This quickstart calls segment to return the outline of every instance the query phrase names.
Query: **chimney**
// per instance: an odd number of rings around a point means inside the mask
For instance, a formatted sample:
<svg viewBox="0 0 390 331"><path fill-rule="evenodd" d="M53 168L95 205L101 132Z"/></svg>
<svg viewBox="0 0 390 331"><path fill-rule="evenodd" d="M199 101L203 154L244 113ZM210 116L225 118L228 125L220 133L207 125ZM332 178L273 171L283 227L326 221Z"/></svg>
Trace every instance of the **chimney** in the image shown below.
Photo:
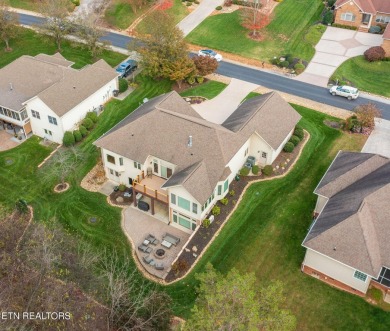
<svg viewBox="0 0 390 331"><path fill-rule="evenodd" d="M11 92L13 90L13 86L12 83L9 83L10 89Z"/></svg>
<svg viewBox="0 0 390 331"><path fill-rule="evenodd" d="M192 147L192 137L190 134L188 141L188 147Z"/></svg>

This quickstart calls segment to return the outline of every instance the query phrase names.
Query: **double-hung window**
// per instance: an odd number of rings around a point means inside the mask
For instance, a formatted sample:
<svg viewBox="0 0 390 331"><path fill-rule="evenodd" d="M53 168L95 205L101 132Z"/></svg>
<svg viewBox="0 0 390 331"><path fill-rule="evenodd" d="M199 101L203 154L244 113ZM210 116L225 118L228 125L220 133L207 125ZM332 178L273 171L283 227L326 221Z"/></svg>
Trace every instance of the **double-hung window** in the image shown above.
<svg viewBox="0 0 390 331"><path fill-rule="evenodd" d="M40 119L40 113L37 111L31 110L32 114L33 117L39 119Z"/></svg>
<svg viewBox="0 0 390 331"><path fill-rule="evenodd" d="M50 123L56 125L57 125L57 121L56 118L53 117L48 115L49 124Z"/></svg>

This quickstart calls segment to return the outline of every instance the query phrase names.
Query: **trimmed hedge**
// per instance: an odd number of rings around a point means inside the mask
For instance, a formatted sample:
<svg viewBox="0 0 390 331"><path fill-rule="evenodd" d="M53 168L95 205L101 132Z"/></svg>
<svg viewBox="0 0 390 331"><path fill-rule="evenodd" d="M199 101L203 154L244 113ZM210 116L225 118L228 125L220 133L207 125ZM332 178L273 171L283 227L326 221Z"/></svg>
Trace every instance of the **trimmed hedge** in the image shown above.
<svg viewBox="0 0 390 331"><path fill-rule="evenodd" d="M72 132L68 131L67 130L64 134L63 141L64 146L69 147L74 145L75 143L75 138Z"/></svg>
<svg viewBox="0 0 390 331"><path fill-rule="evenodd" d="M293 135L297 136L301 141L304 137L304 134L303 129L299 128L296 128L294 131Z"/></svg>
<svg viewBox="0 0 390 331"><path fill-rule="evenodd" d="M268 176L272 175L273 171L273 167L271 165L267 165L262 169L262 173L267 176Z"/></svg>
<svg viewBox="0 0 390 331"><path fill-rule="evenodd" d="M230 201L226 198L224 198L220 200L220 203L226 206L228 203Z"/></svg>
<svg viewBox="0 0 390 331"><path fill-rule="evenodd" d="M93 121L89 118L85 118L82 123L83 126L88 130L92 129L93 125L94 125Z"/></svg>
<svg viewBox="0 0 390 331"><path fill-rule="evenodd" d="M119 92L121 93L125 92L128 88L128 82L127 80L123 78L119 78Z"/></svg>
<svg viewBox="0 0 390 331"><path fill-rule="evenodd" d="M346 25L335 23L332 24L333 27L337 27L351 30L358 30L358 27Z"/></svg>
<svg viewBox="0 0 390 331"><path fill-rule="evenodd" d="M88 118L92 120L94 124L95 123L98 121L98 115L94 112L89 112L86 114L86 118Z"/></svg>
<svg viewBox="0 0 390 331"><path fill-rule="evenodd" d="M305 69L305 66L301 63L297 63L294 67L295 72L298 74L302 73Z"/></svg>
<svg viewBox="0 0 390 331"><path fill-rule="evenodd" d="M380 46L374 46L365 51L364 54L365 59L370 62L379 61L383 60L385 56L385 50Z"/></svg>
<svg viewBox="0 0 390 331"><path fill-rule="evenodd" d="M220 207L218 206L214 206L212 209L212 214L216 216L220 214Z"/></svg>
<svg viewBox="0 0 390 331"><path fill-rule="evenodd" d="M286 152L291 153L294 149L295 146L294 145L292 142L287 142L284 147L283 150Z"/></svg>
<svg viewBox="0 0 390 331"><path fill-rule="evenodd" d="M80 125L79 128L79 130L81 134L83 137L87 136L88 132L88 130L84 127L86 126Z"/></svg>
<svg viewBox="0 0 390 331"><path fill-rule="evenodd" d="M75 130L74 132L73 130L73 135L75 139L75 142L80 142L82 139L83 138L82 135L79 130Z"/></svg>
<svg viewBox="0 0 390 331"><path fill-rule="evenodd" d="M294 135L293 134L291 138L290 137L290 142L291 142L295 145L293 146L297 146L301 140L300 139L300 138Z"/></svg>
<svg viewBox="0 0 390 331"><path fill-rule="evenodd" d="M246 167L243 167L240 171L240 175L244 176L248 176L249 174L250 169Z"/></svg>
<svg viewBox="0 0 390 331"><path fill-rule="evenodd" d="M259 166L258 165L254 165L253 167L252 165L252 172L255 176L256 175L259 173Z"/></svg>

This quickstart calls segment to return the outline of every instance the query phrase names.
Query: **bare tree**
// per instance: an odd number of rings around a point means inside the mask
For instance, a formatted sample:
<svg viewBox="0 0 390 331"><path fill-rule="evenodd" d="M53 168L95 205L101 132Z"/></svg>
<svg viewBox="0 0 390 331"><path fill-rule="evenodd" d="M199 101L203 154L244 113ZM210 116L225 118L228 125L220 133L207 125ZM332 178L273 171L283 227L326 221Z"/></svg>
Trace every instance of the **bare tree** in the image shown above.
<svg viewBox="0 0 390 331"><path fill-rule="evenodd" d="M108 0L104 0L94 6L89 12L82 12L78 17L75 22L77 27L77 34L86 44L91 55L95 58L102 53L104 49L106 49L110 42L101 40L101 36L102 37L108 33L101 28L100 29L101 18L106 8L109 1Z"/></svg>
<svg viewBox="0 0 390 331"><path fill-rule="evenodd" d="M61 51L61 44L66 35L68 35L71 29L71 24L67 18L69 13L69 7L70 1L66 0L44 0L42 4L41 11L45 18L45 22L41 25L39 27L40 30L54 38L58 51Z"/></svg>
<svg viewBox="0 0 390 331"><path fill-rule="evenodd" d="M6 7L6 4L4 0L0 0L0 38L5 42L6 46L5 50L8 51L12 51L12 48L10 48L9 43L10 39L14 38L17 36L18 30L16 27L18 25L18 21L17 16L15 12Z"/></svg>
<svg viewBox="0 0 390 331"><path fill-rule="evenodd" d="M66 149L59 149L49 161L42 168L42 176L45 181L50 183L54 180L63 186L65 185L66 178L75 171L76 168L80 165L84 158L83 153L80 148L71 147Z"/></svg>

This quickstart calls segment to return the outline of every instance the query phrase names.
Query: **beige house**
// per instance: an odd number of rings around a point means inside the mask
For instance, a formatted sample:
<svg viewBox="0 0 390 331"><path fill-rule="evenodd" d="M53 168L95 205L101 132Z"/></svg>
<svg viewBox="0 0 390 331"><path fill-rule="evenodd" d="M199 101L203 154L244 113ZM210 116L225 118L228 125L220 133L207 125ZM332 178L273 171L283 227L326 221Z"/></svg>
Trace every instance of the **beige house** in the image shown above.
<svg viewBox="0 0 390 331"><path fill-rule="evenodd" d="M375 25L384 26L390 22L390 0L337 0L335 4L335 23L345 25L357 27L359 31L367 32L370 27Z"/></svg>
<svg viewBox="0 0 390 331"><path fill-rule="evenodd" d="M106 176L116 183L131 186L138 198L134 200L135 206L139 198L149 202L152 215L157 210L165 215L164 221L189 233L193 232L209 213L214 204L228 193L229 185L246 161L249 156L253 156L258 164L265 165L273 162L291 136L297 123L301 117L290 105L274 92L250 99L240 105L222 125L209 122L204 119L174 91L151 99L142 105L111 130L96 141L95 145L100 147Z"/></svg>
<svg viewBox="0 0 390 331"><path fill-rule="evenodd" d="M74 63L65 59L60 53L52 55L40 54L34 57L25 55L20 57L0 70L0 129L7 130L22 137L27 137L32 134L42 137L57 143L61 143L65 131L71 131L77 128L79 123L89 111L98 111L112 96L114 90L118 89L118 76L115 70L108 65L104 60L100 60L79 70L71 67Z"/></svg>
<svg viewBox="0 0 390 331"><path fill-rule="evenodd" d="M390 293L390 209L388 205L390 193L390 159L375 154L348 152L340 151L318 185L314 192L318 197L315 209L315 219L302 245L307 249L302 266L304 272L341 289L363 296L367 291L370 284Z"/></svg>

